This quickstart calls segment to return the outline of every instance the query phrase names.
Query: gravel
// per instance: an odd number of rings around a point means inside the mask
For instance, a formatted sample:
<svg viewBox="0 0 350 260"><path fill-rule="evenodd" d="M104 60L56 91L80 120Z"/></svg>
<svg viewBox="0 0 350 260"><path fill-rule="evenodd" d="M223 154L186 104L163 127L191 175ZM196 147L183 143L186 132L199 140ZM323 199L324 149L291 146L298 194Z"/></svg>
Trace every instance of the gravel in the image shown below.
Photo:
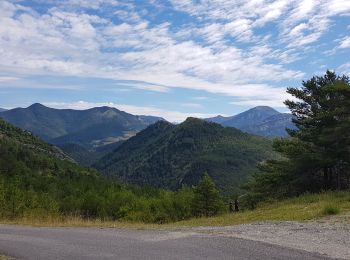
<svg viewBox="0 0 350 260"><path fill-rule="evenodd" d="M194 228L192 229L198 232L202 232L215 235L228 236L247 239L264 242L285 247L304 250L310 252L316 253L335 258L346 259L350 259L350 224L328 223L319 223L313 222L303 223L297 222L285 221L283 222L263 222L224 227L204 227Z"/></svg>

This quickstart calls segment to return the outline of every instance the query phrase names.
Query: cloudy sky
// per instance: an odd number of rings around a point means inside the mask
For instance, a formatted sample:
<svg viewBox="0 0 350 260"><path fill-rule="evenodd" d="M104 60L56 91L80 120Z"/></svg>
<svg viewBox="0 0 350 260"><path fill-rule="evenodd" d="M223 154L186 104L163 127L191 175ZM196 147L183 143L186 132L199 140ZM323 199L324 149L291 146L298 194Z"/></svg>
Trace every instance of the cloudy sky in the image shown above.
<svg viewBox="0 0 350 260"><path fill-rule="evenodd" d="M285 88L300 86L302 81L331 69L339 73L350 74L350 0L135 0L0 0L0 107L11 108L20 106L25 107L37 101L52 107L84 109L95 106L110 105L134 114L148 114L162 116L171 121L180 121L189 116L206 117L219 114L232 115L258 105L269 105L281 111L286 111L282 102L286 99Z"/></svg>

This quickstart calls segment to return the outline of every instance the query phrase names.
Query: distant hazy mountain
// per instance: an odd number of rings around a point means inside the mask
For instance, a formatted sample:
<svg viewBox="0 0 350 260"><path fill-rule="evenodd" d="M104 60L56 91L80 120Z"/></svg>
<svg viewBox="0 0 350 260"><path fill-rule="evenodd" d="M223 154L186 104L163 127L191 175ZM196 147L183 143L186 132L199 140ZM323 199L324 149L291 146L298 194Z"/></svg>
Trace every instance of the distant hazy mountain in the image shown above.
<svg viewBox="0 0 350 260"><path fill-rule="evenodd" d="M0 108L0 112L3 112L7 110L8 109Z"/></svg>
<svg viewBox="0 0 350 260"><path fill-rule="evenodd" d="M215 122L220 124L224 126L234 127L246 132L263 136L268 137L282 137L287 136L286 128L295 128L292 122L292 115L285 113L281 113L268 106L260 106L253 108L234 116L229 117L225 117L219 116L205 119L206 121Z"/></svg>
<svg viewBox="0 0 350 260"><path fill-rule="evenodd" d="M256 164L261 161L273 157L271 141L265 138L251 135L234 128L224 127L218 124L194 118L188 118L185 122L175 125L164 121L160 121L148 127L123 143L115 150L93 165L107 175L117 176L121 179L128 182L141 185L149 185L166 188L175 189L179 188L183 185L195 185L206 171L211 176L222 191L229 192L236 191L243 180L256 169Z"/></svg>
<svg viewBox="0 0 350 260"><path fill-rule="evenodd" d="M158 117L146 116L136 116L119 110L115 108L105 107L100 107L84 110L60 109L54 109L37 103L25 108L17 108L2 112L0 115L3 119L16 126L30 131L36 135L53 144L57 145L72 144L76 144L90 150L105 146L114 148L112 146L107 146L127 139L143 129L150 124L163 119Z"/></svg>

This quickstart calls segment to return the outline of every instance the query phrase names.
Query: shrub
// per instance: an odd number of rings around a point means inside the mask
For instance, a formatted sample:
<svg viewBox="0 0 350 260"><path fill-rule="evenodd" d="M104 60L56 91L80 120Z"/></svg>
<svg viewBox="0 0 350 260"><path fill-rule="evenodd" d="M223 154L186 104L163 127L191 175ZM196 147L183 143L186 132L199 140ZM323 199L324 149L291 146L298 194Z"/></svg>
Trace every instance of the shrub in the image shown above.
<svg viewBox="0 0 350 260"><path fill-rule="evenodd" d="M340 210L338 207L330 205L328 205L324 207L322 211L322 214L325 215L335 215L339 214Z"/></svg>

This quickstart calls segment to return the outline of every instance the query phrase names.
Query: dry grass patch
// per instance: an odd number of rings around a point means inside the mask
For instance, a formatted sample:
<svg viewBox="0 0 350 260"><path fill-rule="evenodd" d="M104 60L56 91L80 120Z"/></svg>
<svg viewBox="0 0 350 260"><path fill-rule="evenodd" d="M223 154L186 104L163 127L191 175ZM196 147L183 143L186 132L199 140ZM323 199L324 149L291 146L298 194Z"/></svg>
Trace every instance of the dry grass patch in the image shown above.
<svg viewBox="0 0 350 260"><path fill-rule="evenodd" d="M231 214L226 214L210 218L199 218L182 221L172 224L174 226L225 226L264 221L304 221L321 219L325 216L337 214L347 214L350 210L350 192L326 192L328 193L314 194L306 194L302 196L280 201L273 201L262 203L255 210L247 211Z"/></svg>
<svg viewBox="0 0 350 260"><path fill-rule="evenodd" d="M0 255L0 260L12 260L15 259L4 255Z"/></svg>

